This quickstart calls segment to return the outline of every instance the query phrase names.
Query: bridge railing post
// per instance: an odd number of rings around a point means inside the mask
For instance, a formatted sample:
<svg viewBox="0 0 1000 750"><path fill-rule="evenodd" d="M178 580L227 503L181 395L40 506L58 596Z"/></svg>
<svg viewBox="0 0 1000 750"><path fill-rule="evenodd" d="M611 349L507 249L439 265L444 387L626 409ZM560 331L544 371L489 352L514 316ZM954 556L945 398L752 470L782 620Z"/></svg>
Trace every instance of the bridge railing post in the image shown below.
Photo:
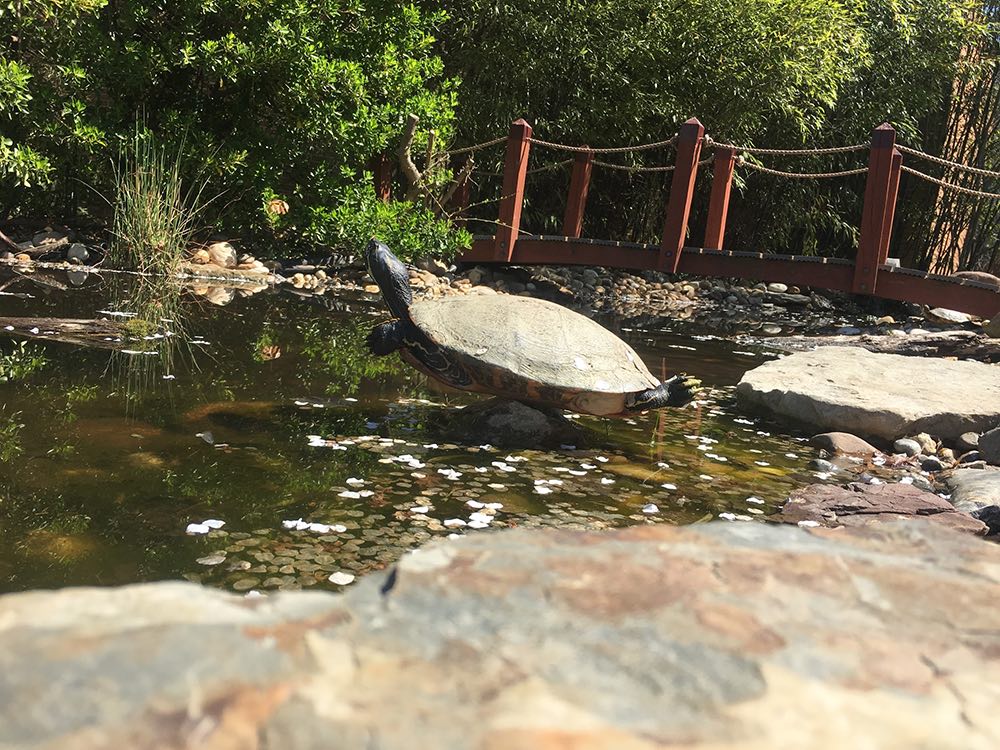
<svg viewBox="0 0 1000 750"><path fill-rule="evenodd" d="M736 157L736 150L731 147L716 145L714 149L714 161L712 185L703 248L721 250L723 246L731 190Z"/></svg>
<svg viewBox="0 0 1000 750"><path fill-rule="evenodd" d="M687 226L697 173L697 163L699 159L704 128L696 118L691 118L682 124L677 141L676 158L666 212L657 268L663 271L676 273L686 238Z"/></svg>
<svg viewBox="0 0 1000 750"><path fill-rule="evenodd" d="M523 119L517 119L511 126L507 141L503 174L503 182L499 214L499 222L494 241L494 261L511 261L519 229L525 182L530 150L531 126Z"/></svg>
<svg viewBox="0 0 1000 750"><path fill-rule="evenodd" d="M373 174L374 189L379 200L384 203L388 203L391 198L393 169L393 164L388 154L384 152L374 157L371 161L371 170Z"/></svg>
<svg viewBox="0 0 1000 750"><path fill-rule="evenodd" d="M887 194L886 210L883 222L883 233L880 241L879 252L879 266L883 265L887 260L897 201L902 162L902 153L894 147L892 151L892 158L890 168L890 179Z"/></svg>
<svg viewBox="0 0 1000 750"><path fill-rule="evenodd" d="M871 295L875 293L878 271L882 258L883 244L887 254L889 236L895 208L895 195L890 196L895 148L895 130L886 122L873 129L858 248L855 263L852 292ZM898 173L895 181L898 189Z"/></svg>
<svg viewBox="0 0 1000 750"><path fill-rule="evenodd" d="M594 159L594 152L590 151L576 153L572 172L562 231L564 236L576 238L581 236Z"/></svg>

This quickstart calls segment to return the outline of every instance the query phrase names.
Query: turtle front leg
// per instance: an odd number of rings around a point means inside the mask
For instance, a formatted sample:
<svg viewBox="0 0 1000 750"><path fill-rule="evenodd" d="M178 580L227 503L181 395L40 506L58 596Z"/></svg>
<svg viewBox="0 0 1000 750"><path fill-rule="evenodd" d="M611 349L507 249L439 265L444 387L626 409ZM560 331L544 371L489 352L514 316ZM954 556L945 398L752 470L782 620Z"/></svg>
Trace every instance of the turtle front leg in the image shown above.
<svg viewBox="0 0 1000 750"><path fill-rule="evenodd" d="M370 352L377 356L384 356L405 347L403 325L399 319L376 325L365 340Z"/></svg>
<svg viewBox="0 0 1000 750"><path fill-rule="evenodd" d="M682 374L668 379L655 388L648 389L644 391L628 394L625 399L625 410L638 412L663 408L681 406L693 400L701 383L698 379Z"/></svg>

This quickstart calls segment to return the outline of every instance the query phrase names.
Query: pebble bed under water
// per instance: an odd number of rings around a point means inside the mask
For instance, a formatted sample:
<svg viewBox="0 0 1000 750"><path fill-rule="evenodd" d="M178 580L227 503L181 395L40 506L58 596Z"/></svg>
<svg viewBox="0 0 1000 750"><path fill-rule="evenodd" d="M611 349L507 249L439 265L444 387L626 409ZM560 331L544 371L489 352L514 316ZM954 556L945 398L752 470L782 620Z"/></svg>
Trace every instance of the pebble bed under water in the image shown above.
<svg viewBox="0 0 1000 750"><path fill-rule="evenodd" d="M263 293L218 308L181 299L184 325L182 353L168 360L161 351L133 355L64 343L31 341L46 363L25 378L1 384L6 418L17 426L0 444L0 522L7 542L0 551L0 590L184 578L247 593L313 587L338 589L431 540L514 527L597 529L652 523L688 524L718 518L755 523L774 510L793 488L830 477L809 467L816 454L799 435L739 412L733 389L742 372L773 355L742 340L738 345L703 330L693 333L667 321L600 318L635 347L654 373L690 371L710 386L698 404L617 421L568 415L588 433L588 449L570 445L547 451L459 444L442 425L441 416L478 398L444 390L403 366L368 360L358 345L368 327L386 317L377 299L367 295L344 296L330 311L283 293ZM95 318L100 310L127 311L120 289L106 282L78 290L0 297L2 316ZM123 360L152 362L139 379ZM7 354L18 341L9 330L0 347Z"/></svg>

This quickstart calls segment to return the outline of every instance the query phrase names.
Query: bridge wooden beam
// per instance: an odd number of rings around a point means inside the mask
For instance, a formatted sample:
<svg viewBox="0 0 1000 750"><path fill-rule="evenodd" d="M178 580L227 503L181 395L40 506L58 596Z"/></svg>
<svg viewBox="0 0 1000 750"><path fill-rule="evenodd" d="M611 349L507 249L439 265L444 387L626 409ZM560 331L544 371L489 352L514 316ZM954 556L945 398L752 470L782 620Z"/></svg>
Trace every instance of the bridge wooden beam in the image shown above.
<svg viewBox="0 0 1000 750"><path fill-rule="evenodd" d="M736 150L730 147L720 146L714 146L714 161L712 185L704 240L703 245L706 249L722 249L723 245L733 176L736 159Z"/></svg>
<svg viewBox="0 0 1000 750"><path fill-rule="evenodd" d="M507 141L503 174L502 194L499 211L499 224L495 237L494 260L509 262L512 256L519 231L526 175L530 150L531 126L522 118L512 123Z"/></svg>
<svg viewBox="0 0 1000 750"><path fill-rule="evenodd" d="M376 195L381 202L386 203L391 199L392 182L393 172L393 163L388 154L382 153L372 158L370 168L373 174L373 179Z"/></svg>
<svg viewBox="0 0 1000 750"><path fill-rule="evenodd" d="M572 172L562 231L565 236L577 238L581 236L592 171L594 156L592 151L576 153Z"/></svg>
<svg viewBox="0 0 1000 750"><path fill-rule="evenodd" d="M682 125L678 135L675 166L673 173L669 197L667 203L658 264L658 269L676 274L687 234L687 227L697 174L697 165L700 155L704 129L698 118L691 118Z"/></svg>
<svg viewBox="0 0 1000 750"><path fill-rule="evenodd" d="M685 248L679 266L679 272L696 275L746 278L847 292L853 290L854 268L850 262L833 260L826 262L814 257L788 256L754 253L743 253ZM658 269L659 248L651 245L639 246L631 244L599 243L579 239L528 236L520 239L510 262L527 265L579 265L602 266L639 270ZM994 289L957 282L943 278L882 269L878 273L878 297L958 310L990 319L1000 313L1000 292ZM463 263L493 263L494 238L481 238L460 258Z"/></svg>
<svg viewBox="0 0 1000 750"><path fill-rule="evenodd" d="M895 196L890 200L895 144L895 129L886 122L873 129L858 249L855 260L855 271L852 292L863 294L875 295L883 242L888 250L888 230L891 226L895 208Z"/></svg>

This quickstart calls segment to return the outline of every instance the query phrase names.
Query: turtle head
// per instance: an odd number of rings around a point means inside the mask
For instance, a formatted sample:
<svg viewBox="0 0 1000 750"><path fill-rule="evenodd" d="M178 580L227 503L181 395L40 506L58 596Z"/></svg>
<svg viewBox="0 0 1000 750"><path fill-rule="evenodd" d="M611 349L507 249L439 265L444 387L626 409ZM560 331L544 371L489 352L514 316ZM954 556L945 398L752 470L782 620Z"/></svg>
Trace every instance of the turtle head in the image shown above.
<svg viewBox="0 0 1000 750"><path fill-rule="evenodd" d="M408 309L412 301L412 294L409 284L409 275L406 267L390 250L384 243L372 238L366 249L366 264L369 272L379 287L385 302L395 317L409 319Z"/></svg>

